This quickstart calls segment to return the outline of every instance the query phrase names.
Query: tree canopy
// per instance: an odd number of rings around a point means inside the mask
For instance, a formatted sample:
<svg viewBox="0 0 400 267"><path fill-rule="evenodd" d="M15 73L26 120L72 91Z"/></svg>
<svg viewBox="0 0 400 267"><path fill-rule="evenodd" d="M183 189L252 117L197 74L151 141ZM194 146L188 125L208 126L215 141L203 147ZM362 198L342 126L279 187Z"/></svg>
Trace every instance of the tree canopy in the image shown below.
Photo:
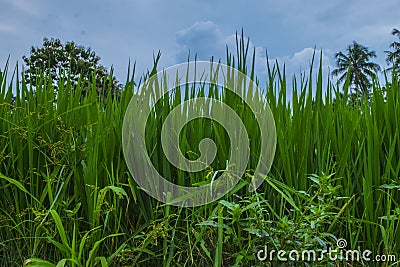
<svg viewBox="0 0 400 267"><path fill-rule="evenodd" d="M26 67L24 73L25 79L27 83L36 86L39 78L42 73L46 73L51 76L55 90L58 90L58 84L62 79L66 84L68 76L70 81L73 85L77 85L80 76L83 82L83 94L86 94L87 90L95 83L97 93L106 96L110 93L118 97L122 87L112 73L114 71L108 72L106 68L99 63L100 59L92 49L78 45L72 41L67 42L64 44L58 39L50 38L52 39L44 38L42 47L33 47L32 45L30 56L22 56Z"/></svg>
<svg viewBox="0 0 400 267"><path fill-rule="evenodd" d="M332 75L339 76L339 82L344 82L349 74L350 78L350 84L353 85L353 89L355 93L360 94L364 96L368 95L368 92L371 86L371 82L370 79L374 77L376 72L380 70L380 66L377 64L371 61L371 59L376 57L376 53L373 51L371 51L366 47L354 41L354 42L346 48L346 53L340 52L336 53L335 56L337 68L332 71Z"/></svg>
<svg viewBox="0 0 400 267"><path fill-rule="evenodd" d="M392 34L393 35L398 37L399 41L395 41L389 46L394 50L392 51L385 51L385 52L387 55L386 62L393 67L389 68L391 69L395 68L398 72L400 68L400 30L396 29L393 29Z"/></svg>

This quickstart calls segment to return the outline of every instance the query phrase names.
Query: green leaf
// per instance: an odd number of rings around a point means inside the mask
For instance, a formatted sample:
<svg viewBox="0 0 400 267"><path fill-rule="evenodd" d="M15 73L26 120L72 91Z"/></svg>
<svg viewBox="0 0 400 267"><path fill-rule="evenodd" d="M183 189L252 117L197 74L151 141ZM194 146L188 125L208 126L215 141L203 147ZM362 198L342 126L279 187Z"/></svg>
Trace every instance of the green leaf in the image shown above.
<svg viewBox="0 0 400 267"><path fill-rule="evenodd" d="M50 210L50 214L51 214L55 223L59 234L62 242L65 247L68 248L69 252L71 250L70 245L69 247L67 236L63 225L60 217L57 212L58 211L52 210Z"/></svg>
<svg viewBox="0 0 400 267"><path fill-rule="evenodd" d="M103 238L98 241L96 241L92 249L90 250L89 255L89 256L86 263L86 267L90 267L91 262L94 260L94 257L98 249L98 248L103 241L108 238L113 237L124 235L125 234L112 234Z"/></svg>
<svg viewBox="0 0 400 267"><path fill-rule="evenodd" d="M19 189L30 196L31 197L37 202L40 203L40 201L34 196L30 193L29 192L20 182L14 179L7 177L0 173L0 178L5 180L14 185Z"/></svg>
<svg viewBox="0 0 400 267"><path fill-rule="evenodd" d="M24 267L56 267L56 265L48 261L43 260L38 258L31 258L24 261Z"/></svg>

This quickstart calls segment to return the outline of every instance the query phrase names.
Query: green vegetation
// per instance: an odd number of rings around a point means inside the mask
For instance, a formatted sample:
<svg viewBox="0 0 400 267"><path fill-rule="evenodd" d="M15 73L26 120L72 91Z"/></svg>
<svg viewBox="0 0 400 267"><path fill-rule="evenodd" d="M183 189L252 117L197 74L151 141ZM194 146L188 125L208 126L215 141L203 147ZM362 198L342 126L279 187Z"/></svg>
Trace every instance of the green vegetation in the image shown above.
<svg viewBox="0 0 400 267"><path fill-rule="evenodd" d="M387 55L386 61L389 65L393 65L392 66L390 69L394 70L393 69L399 70L400 66L400 42L396 41L394 41L394 42L390 44L390 48L394 50L392 51L385 51ZM392 34L393 35L398 37L400 41L400 30L396 29L393 29Z"/></svg>
<svg viewBox="0 0 400 267"><path fill-rule="evenodd" d="M71 41L64 44L58 39L50 39L44 38L42 47L31 47L31 52L29 57L24 56L23 59L27 68L24 71L25 82L34 86L39 82L40 76L44 73L48 74L52 78L54 90L58 90L60 86L65 87L69 79L74 88L80 78L86 82L81 81L81 86L83 87L82 94L86 94L87 88L95 84L99 95L103 95L107 96L109 94L118 96L122 87L113 75L113 69L110 74L103 65L99 64L100 58L93 50L78 45ZM63 80L64 82L61 86L60 83Z"/></svg>
<svg viewBox="0 0 400 267"><path fill-rule="evenodd" d="M353 89L356 95L359 95L363 97L367 97L371 87L371 83L370 79L375 77L376 73L380 70L380 66L369 59L377 57L375 51L369 51L367 47L361 45L354 41L353 44L348 46L346 50L347 52L346 54L339 52L335 54L337 68L332 71L332 74L337 76L340 75L339 82L344 82L347 80L347 76L349 76L350 84L354 86Z"/></svg>
<svg viewBox="0 0 400 267"><path fill-rule="evenodd" d="M122 151L122 122L128 103L140 84L134 84L136 69L130 70L119 100L114 102L116 96L99 97L95 83L88 88L80 77L75 84L69 79L58 80L56 91L50 74L38 71L35 87L28 85L26 78L19 79L17 74L11 83L6 80L7 67L0 76L0 266L159 266L278 266L278 262L268 263L257 260L257 252L266 246L271 250L312 250L321 251L330 247L335 248L339 237L347 240L347 249L371 250L374 255L382 254L399 256L400 178L400 92L398 76L393 73L391 80L387 79L384 93L380 84L374 79L371 85L370 100L362 99L357 107L349 105L351 76L349 72L342 89L329 83L328 88L323 88L321 61L317 77L313 77L311 70L308 79L289 81L278 66L268 66L268 81L263 87L275 119L277 134L277 151L271 171L257 192L248 192L249 180L257 160L257 140L253 141L249 170L233 190L220 201L196 208L182 208L166 205L151 198L136 185L127 168ZM206 119L187 124L180 149L189 155L195 153L199 141L205 136L220 138L216 163L202 173L191 176L180 175L170 165L163 154L158 140L165 115L183 99L207 96L218 98L230 105L243 119L250 134L257 137L257 128L245 105L232 95L218 92L219 88L210 88L208 92L201 88L186 86L165 97L157 105L148 122L148 132L146 143L153 162L163 174L176 183L186 182L194 185L212 177L219 170L225 169L225 157L229 148L225 146L225 132ZM254 79L254 56L248 52L248 43L241 37L235 57L227 52L227 64L237 68ZM307 264L311 266L373 266L372 262L348 262L326 259L321 262L292 263L286 262L281 266L298 266ZM143 79L155 73L159 57L155 57L153 69ZM286 95L289 86L295 91L289 103ZM395 266L399 262L388 262L376 266ZM17 92L12 102L12 86Z"/></svg>

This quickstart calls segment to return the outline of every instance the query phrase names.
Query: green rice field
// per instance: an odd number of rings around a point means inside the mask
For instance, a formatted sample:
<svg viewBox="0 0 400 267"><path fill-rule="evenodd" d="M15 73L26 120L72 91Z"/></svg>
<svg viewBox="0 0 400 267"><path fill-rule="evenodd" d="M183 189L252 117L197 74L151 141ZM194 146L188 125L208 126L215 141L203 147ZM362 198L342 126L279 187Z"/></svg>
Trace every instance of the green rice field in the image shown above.
<svg viewBox="0 0 400 267"><path fill-rule="evenodd" d="M129 171L123 154L122 125L128 104L143 82L158 71L158 56L145 75L137 75L133 64L127 71L127 76L120 98L99 96L95 83L87 88L83 81L73 85L67 77L60 81L56 92L49 76L43 72L34 89L10 66L0 72L0 266L281 266L400 266L400 96L399 79L396 73L385 76L385 82L374 80L370 97L353 102L349 80L342 86L329 81L326 87L321 80L329 78L329 73L323 73L319 54L313 58L313 70L300 78L286 77L284 66L269 65L267 77L255 77L255 51L249 51L248 41L238 38L236 53L227 52L224 62L249 76L263 90L275 120L277 141L275 157L271 169L262 185L253 193L248 190L260 151L259 129L253 115L238 97L217 87L180 86L156 104L146 125L146 144L149 157L157 170L174 183L195 186L209 182L221 170L225 169L230 150L228 137L223 128L208 119L197 119L187 124L181 137L180 150L189 157L197 158L199 142L206 137L214 138L218 149L215 161L203 171L191 174L178 170L169 163L160 144L161 126L167 114L184 99L197 98L205 96L217 99L231 106L244 122L250 139L251 152L247 170L236 186L220 200L198 207L176 207L157 201L138 186ZM347 242L345 250L370 251L370 261L323 258L316 262L304 260L284 262L261 260L258 255L260 250L313 250L318 252L337 248L338 239ZM381 255L386 261L377 262L376 255Z"/></svg>

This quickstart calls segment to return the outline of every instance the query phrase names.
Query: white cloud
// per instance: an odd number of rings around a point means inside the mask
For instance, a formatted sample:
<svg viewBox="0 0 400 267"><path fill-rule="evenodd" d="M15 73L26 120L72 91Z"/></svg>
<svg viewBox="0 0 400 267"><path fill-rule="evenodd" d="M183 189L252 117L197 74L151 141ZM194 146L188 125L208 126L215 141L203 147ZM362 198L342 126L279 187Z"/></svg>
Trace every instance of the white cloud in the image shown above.
<svg viewBox="0 0 400 267"><path fill-rule="evenodd" d="M224 63L226 60L226 47L228 47L229 52L234 55L237 61L236 48L236 34L226 34L222 33L220 26L211 21L207 21L203 22L197 22L188 28L177 32L176 37L176 41L179 47L179 50L176 56L177 63L179 63L187 60L189 50L190 48L191 58L192 60L197 53L197 60L210 60L212 56L217 60L221 59ZM252 54L255 48L256 70L256 75L265 75L266 71L265 48L260 46L256 47L250 40L249 43L248 65L249 67L252 59ZM245 36L245 39L247 43L247 37ZM238 36L240 39L240 35L238 32Z"/></svg>
<svg viewBox="0 0 400 267"><path fill-rule="evenodd" d="M190 51L193 60L194 54L197 54L197 59L202 60L209 60L213 56L219 59L224 55L223 53L225 44L223 43L224 39L221 33L219 26L215 24L211 21L205 21L201 22L197 22L188 28L177 32L176 35L176 41L180 48L176 56L176 60L179 62L186 61Z"/></svg>
<svg viewBox="0 0 400 267"><path fill-rule="evenodd" d="M122 1L80 1L72 0L68 2L58 1L45 2L41 0L0 0L0 33L11 33L15 38L3 38L0 49L0 64L11 52L17 59L28 52L31 45L40 45L43 36L53 36L65 40L73 40L81 44L91 46L102 58L104 64L117 66L118 74L124 79L128 57L137 62L137 70L151 69L153 52L162 51L162 60L165 66L186 61L190 50L192 60L196 52L199 59L208 60L212 57L225 61L227 43L232 54L236 54L234 33L242 29L251 37L250 52L256 50L256 72L260 79L266 74L265 55L266 48L271 58L279 57L280 62L286 61L287 70L299 74L300 68L304 71L308 68L311 57L310 52L314 46L323 49L325 55L328 49L335 52L342 51L354 40L376 51L378 56L377 61L383 65L385 56L384 52L395 39L390 33L393 27L400 28L400 18L398 14L398 0L388 0L384 2L355 0L351 2L341 0L322 3L316 0L299 1L287 0L273 2L263 1L233 5L228 1L200 1L196 0L168 2L155 0ZM226 16L221 16L220 10L223 6ZM324 57L324 62L333 65L332 55L329 63ZM304 47L310 48L303 52Z"/></svg>
<svg viewBox="0 0 400 267"><path fill-rule="evenodd" d="M203 22L197 22L187 28L176 33L176 41L179 47L176 57L177 64L187 60L189 49L190 49L192 60L196 52L199 60L208 60L213 56L217 59L221 59L225 63L226 51L226 45L237 60L236 51L236 34L224 34L219 26L210 20ZM282 71L284 63L285 65L287 78L289 82L293 76L300 77L300 73L306 73L307 77L309 73L313 54L315 53L313 73L313 83L315 83L317 72L319 68L319 62L321 50L308 47L296 52L292 55L285 56L281 57L269 58L269 63L271 67L277 61ZM255 62L256 74L262 85L267 80L267 69L266 48L262 46L256 46L249 40L248 68L250 67L253 51L255 51ZM323 80L326 88L327 78L329 73L334 67L334 61L333 59L334 53L329 50L322 50L322 60ZM247 43L246 35L245 39Z"/></svg>
<svg viewBox="0 0 400 267"><path fill-rule="evenodd" d="M210 60L212 56L216 60L221 59L224 63L226 60L226 47L228 47L228 51L236 57L236 37L240 38L240 33L236 34L224 34L221 30L220 26L211 21L204 21L200 22L197 22L188 28L177 32L176 35L176 42L179 48L176 56L177 64L187 60L188 54L190 49L191 59L195 58L193 54L197 54L197 60ZM258 63L263 72L266 70L265 61L265 49L260 46L255 46L250 40L249 43L248 57L249 61L255 48L256 53L256 65ZM244 39L247 43L247 38L245 35Z"/></svg>
<svg viewBox="0 0 400 267"><path fill-rule="evenodd" d="M305 48L289 56L280 57L274 58L270 58L269 61L270 66L273 66L277 62L280 70L282 71L285 65L285 71L287 83L287 95L290 99L293 93L292 82L292 78L295 77L298 85L300 84L300 79L304 74L305 80L309 79L310 70L312 62L313 56L314 54L314 59L312 73L312 80L307 82L311 82L313 90L314 88L315 90L317 81L319 68L320 66L321 52L322 50L322 89L324 93L327 88L328 82L328 78L331 72L334 68L334 53L328 50L323 50L311 48ZM332 80L335 80L334 76L329 78Z"/></svg>
<svg viewBox="0 0 400 267"><path fill-rule="evenodd" d="M266 56L266 50L264 47L260 46L255 46L253 42L249 39L248 58L248 63L247 61L248 66L250 66L253 54L254 51L255 53L255 63L256 75L259 76L263 76L267 73ZM229 52L233 54L236 58L237 57L236 52L236 40L237 36L235 33L224 38L224 42L228 47ZM244 36L244 39L247 46L248 37ZM238 32L238 38L240 38L240 34Z"/></svg>
<svg viewBox="0 0 400 267"><path fill-rule="evenodd" d="M314 56L314 69L316 65L319 68L319 61L321 53L320 49L309 48L305 48L300 51L296 52L291 56L286 56L278 58L270 59L269 58L270 64L276 62L274 61L278 61L278 64L283 67L284 63L288 73L298 73L306 71L309 71L312 62L313 54ZM322 65L324 73L328 73L328 69L333 67L333 63L332 59L333 53L328 50L322 50Z"/></svg>

